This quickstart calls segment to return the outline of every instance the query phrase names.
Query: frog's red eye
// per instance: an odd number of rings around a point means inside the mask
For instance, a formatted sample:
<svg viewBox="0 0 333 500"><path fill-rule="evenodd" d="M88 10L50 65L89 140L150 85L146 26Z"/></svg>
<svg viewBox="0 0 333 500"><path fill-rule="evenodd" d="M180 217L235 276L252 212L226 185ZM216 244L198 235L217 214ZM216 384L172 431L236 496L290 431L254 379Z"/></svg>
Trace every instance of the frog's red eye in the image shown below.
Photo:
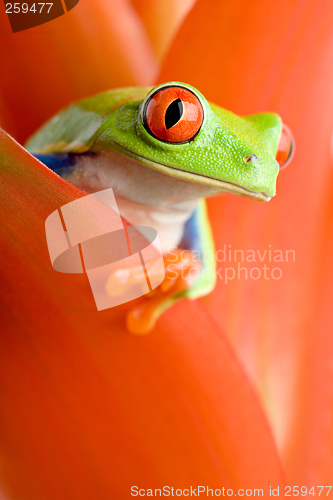
<svg viewBox="0 0 333 500"><path fill-rule="evenodd" d="M290 162L294 154L295 147L294 144L294 140L291 132L289 128L284 123L279 143L277 152L276 159L280 166L280 170L286 167Z"/></svg>
<svg viewBox="0 0 333 500"><path fill-rule="evenodd" d="M187 142L194 138L198 133L202 125L204 116L202 104L196 95L186 88L179 86L167 86L159 89L148 98L143 107L142 114L142 122L147 131L156 138L162 141L170 143L182 143Z"/></svg>

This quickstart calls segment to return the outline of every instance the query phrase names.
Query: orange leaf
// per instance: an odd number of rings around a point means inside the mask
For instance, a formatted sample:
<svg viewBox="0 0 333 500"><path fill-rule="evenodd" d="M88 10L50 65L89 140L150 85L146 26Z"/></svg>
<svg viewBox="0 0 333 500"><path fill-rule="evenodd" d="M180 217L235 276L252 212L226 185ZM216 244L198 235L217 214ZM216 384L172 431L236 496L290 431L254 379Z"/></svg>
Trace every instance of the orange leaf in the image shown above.
<svg viewBox="0 0 333 500"><path fill-rule="evenodd" d="M203 484L213 488L266 488L283 484L277 452L265 419L248 382L221 333L198 303L183 301L160 320L154 333L145 337L131 336L124 328L126 310L119 308L96 312L86 276L56 273L51 266L45 241L44 222L51 211L84 194L61 179L33 158L7 135L0 131L0 164L2 181L0 187L1 244L0 249L1 298L0 377L2 420L0 431L1 483L7 499L44 500L110 498L124 499L130 497L130 487L161 488L166 484L180 489Z"/></svg>
<svg viewBox="0 0 333 500"><path fill-rule="evenodd" d="M196 0L132 0L132 3L136 9L144 23L152 45L159 60L162 60L171 42L183 20L186 16L193 6Z"/></svg>
<svg viewBox="0 0 333 500"><path fill-rule="evenodd" d="M333 455L329 417L332 413L331 392L333 346L332 337L332 307L323 302L323 289L332 299L332 269L326 250L332 230L332 189L330 143L333 126L333 38L332 34L333 4L328 0L319 3L284 0L277 3L264 0L225 2L199 0L179 31L167 56L159 81L174 79L192 83L209 99L239 114L245 114L262 111L277 111L291 128L296 139L296 154L291 166L278 178L278 196L267 206L229 197L210 200L209 205L218 250L226 248L226 260L220 262L219 267L235 269L236 278L226 283L223 274L214 293L203 301L220 325L225 327L248 371L259 388L287 470L289 484L329 484L332 473L327 464ZM258 252L267 254L265 264L271 269L280 268L282 275L275 271L277 279L264 276ZM284 262L269 260L269 250L282 252ZM245 258L252 249L256 254L256 262L246 262ZM261 269L261 278L255 270L253 280L249 274L252 268ZM238 265L244 268L237 279ZM235 259L233 250L240 250ZM285 255L290 250L288 263Z"/></svg>
<svg viewBox="0 0 333 500"><path fill-rule="evenodd" d="M44 25L18 33L12 34L3 4L1 4L0 28L2 31L0 49L0 64L2 71L0 85L2 126L22 142L48 118L72 101L110 88L134 85L148 85L153 82L158 67L142 22L131 5L126 0L101 0L87 1L81 0L70 12Z"/></svg>

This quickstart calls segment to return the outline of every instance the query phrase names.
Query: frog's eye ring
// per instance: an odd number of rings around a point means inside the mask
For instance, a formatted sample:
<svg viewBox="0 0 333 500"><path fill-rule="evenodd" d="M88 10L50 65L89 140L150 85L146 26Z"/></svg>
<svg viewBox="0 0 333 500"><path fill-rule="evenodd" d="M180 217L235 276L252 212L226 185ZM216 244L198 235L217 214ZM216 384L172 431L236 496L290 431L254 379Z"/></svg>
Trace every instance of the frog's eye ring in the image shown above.
<svg viewBox="0 0 333 500"><path fill-rule="evenodd" d="M293 136L290 129L284 123L279 143L277 152L276 159L280 166L280 170L284 168L289 164L293 157L295 149L295 145L294 141Z"/></svg>
<svg viewBox="0 0 333 500"><path fill-rule="evenodd" d="M155 93L148 95L143 104L141 115L143 125L148 132L154 137L164 142L182 144L194 139L200 130L203 123L204 117L203 107L199 99L193 92L186 88L181 86L173 86L169 85L158 89Z"/></svg>

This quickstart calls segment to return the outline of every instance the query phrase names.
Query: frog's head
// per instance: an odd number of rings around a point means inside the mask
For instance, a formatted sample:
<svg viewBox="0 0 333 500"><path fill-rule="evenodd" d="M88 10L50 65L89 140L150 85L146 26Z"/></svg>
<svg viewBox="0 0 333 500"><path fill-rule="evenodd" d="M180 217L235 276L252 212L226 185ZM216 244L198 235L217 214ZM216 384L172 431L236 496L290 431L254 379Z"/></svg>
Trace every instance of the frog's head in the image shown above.
<svg viewBox="0 0 333 500"><path fill-rule="evenodd" d="M288 129L284 127L279 116L273 113L263 113L240 117L211 103L208 103L201 93L189 85L178 82L170 82L154 87L142 101L133 101L121 107L114 119L112 130L112 140L128 154L150 167L172 176L213 187L219 190L267 201L275 195L276 181L280 168L290 160L293 147L292 137Z"/></svg>

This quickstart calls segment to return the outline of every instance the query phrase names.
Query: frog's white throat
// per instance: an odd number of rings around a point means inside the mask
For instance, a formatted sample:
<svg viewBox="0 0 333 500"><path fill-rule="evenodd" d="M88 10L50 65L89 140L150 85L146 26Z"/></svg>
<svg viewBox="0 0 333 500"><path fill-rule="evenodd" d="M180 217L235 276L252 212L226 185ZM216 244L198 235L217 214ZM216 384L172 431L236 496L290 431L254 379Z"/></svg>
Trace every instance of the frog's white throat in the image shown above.
<svg viewBox="0 0 333 500"><path fill-rule="evenodd" d="M120 213L128 222L134 225L144 225L153 227L157 230L164 254L172 248L177 247L182 238L186 221L190 218L200 198L220 193L217 189L189 182L169 176L145 166L135 160L118 153L109 152L105 153L78 156L76 167L64 175L65 179L86 192L91 193L112 187L114 192Z"/></svg>

